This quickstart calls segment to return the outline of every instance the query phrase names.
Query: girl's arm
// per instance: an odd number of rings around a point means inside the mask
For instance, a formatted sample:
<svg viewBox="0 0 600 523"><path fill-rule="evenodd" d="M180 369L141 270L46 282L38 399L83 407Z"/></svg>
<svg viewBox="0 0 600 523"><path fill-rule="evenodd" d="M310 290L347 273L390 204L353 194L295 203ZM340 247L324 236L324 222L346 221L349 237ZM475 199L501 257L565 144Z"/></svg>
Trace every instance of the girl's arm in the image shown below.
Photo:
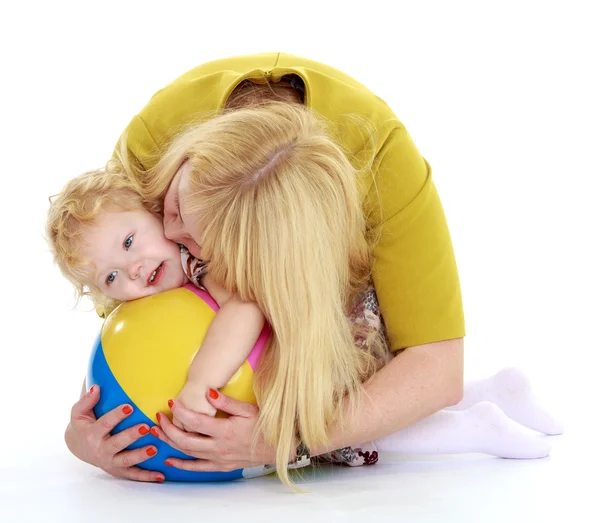
<svg viewBox="0 0 600 523"><path fill-rule="evenodd" d="M193 360L188 375L188 384L196 383L213 388L223 387L246 359L253 348L263 328L265 319L258 307L255 303L241 301L235 294L221 307L210 326L201 348Z"/></svg>
<svg viewBox="0 0 600 523"><path fill-rule="evenodd" d="M224 306L226 302L230 299L232 295L225 289L216 283L213 279L211 275L207 273L202 278L201 283L206 289L213 299L216 301L220 308Z"/></svg>
<svg viewBox="0 0 600 523"><path fill-rule="evenodd" d="M193 361L188 374L188 382L195 383L202 383L213 388L218 388L224 386L246 359L253 348L264 326L265 318L255 303L241 301L238 296L233 295L214 281L209 273L202 278L202 284L216 301L220 308L209 328L201 349L197 354Z"/></svg>
<svg viewBox="0 0 600 523"><path fill-rule="evenodd" d="M264 326L265 318L255 303L241 301L238 296L232 295L213 281L208 274L203 278L202 283L220 307L208 330L200 351L195 356L190 367L186 384L177 398L188 408L197 412L214 415L216 411L206 400L206 388L219 388L224 386L245 361L253 348ZM175 425L185 428L179 420L175 419Z"/></svg>

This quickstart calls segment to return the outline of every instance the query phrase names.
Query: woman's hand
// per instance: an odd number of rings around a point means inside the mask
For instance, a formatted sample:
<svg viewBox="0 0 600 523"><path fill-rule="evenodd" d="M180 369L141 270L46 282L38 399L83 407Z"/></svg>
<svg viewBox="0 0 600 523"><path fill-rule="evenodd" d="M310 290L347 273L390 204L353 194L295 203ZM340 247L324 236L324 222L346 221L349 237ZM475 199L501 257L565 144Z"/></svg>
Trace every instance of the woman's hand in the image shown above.
<svg viewBox="0 0 600 523"><path fill-rule="evenodd" d="M175 401L171 408L173 415L185 425L187 432L182 431L173 424L165 414L159 416L160 427L159 434L160 439L188 455L198 458L197 460L187 460L168 458L168 464L180 469L194 471L230 471L265 464L275 463L275 452L259 438L253 455L251 445L254 431L258 418L258 408L253 405L235 400L209 388L207 399L214 408L229 414L229 418L217 418L197 413L185 408L180 401Z"/></svg>
<svg viewBox="0 0 600 523"><path fill-rule="evenodd" d="M156 454L157 450L153 445L133 450L123 450L149 432L149 426L142 424L129 428L113 436L111 432L115 426L130 415L134 411L130 405L120 405L97 420L92 408L97 404L100 398L100 390L98 386L93 386L72 408L70 423L65 434L65 440L70 451L81 460L100 468L111 475L139 481L160 482L164 481L164 476L159 473L141 469L135 466Z"/></svg>

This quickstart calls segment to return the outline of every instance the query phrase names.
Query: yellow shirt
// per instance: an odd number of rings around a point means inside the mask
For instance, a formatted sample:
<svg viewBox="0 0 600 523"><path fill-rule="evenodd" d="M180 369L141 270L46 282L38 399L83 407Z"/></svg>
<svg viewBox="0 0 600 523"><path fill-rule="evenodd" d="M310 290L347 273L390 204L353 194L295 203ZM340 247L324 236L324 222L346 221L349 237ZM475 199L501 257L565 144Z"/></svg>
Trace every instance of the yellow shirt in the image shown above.
<svg viewBox="0 0 600 523"><path fill-rule="evenodd" d="M189 71L155 94L147 105L132 120L127 129L129 150L143 168L150 168L156 160L158 150L170 141L185 124L213 115L223 108L229 96L238 84L247 79L260 83L277 82L285 75L294 74L303 79L305 87L305 105L325 117L331 124L331 132L358 168L364 166L366 161L372 161L373 183L363 184L364 207L370 229L381 235L374 252L373 279L392 350L465 336L464 319L459 280L453 249L442 206L431 177L431 169L414 144L405 128L386 103L357 81L334 68L306 59L282 53L265 53L224 59L204 64ZM377 131L373 134L368 130L371 126ZM371 125L360 125L366 119Z"/></svg>

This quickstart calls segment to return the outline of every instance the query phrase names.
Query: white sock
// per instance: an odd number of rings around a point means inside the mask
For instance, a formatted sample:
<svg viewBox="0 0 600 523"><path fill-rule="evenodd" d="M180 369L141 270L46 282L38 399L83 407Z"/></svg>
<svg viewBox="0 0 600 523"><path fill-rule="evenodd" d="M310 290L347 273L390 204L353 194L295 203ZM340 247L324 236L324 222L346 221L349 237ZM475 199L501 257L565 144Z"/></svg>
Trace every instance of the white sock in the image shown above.
<svg viewBox="0 0 600 523"><path fill-rule="evenodd" d="M378 451L408 454L441 454L484 453L504 458L525 459L543 458L549 454L552 445L550 439L524 427L507 417L497 405L489 402L481 402L466 410L460 411L442 410L398 432L375 441Z"/></svg>
<svg viewBox="0 0 600 523"><path fill-rule="evenodd" d="M555 435L562 434L564 429L562 423L554 417L550 413L543 405L541 401L533 392L529 380L521 370L514 368L506 368L488 379L472 381L465 383L463 400L457 405L444 409L451 411L465 410L482 401L488 401L497 405L508 417L524 426L548 435Z"/></svg>

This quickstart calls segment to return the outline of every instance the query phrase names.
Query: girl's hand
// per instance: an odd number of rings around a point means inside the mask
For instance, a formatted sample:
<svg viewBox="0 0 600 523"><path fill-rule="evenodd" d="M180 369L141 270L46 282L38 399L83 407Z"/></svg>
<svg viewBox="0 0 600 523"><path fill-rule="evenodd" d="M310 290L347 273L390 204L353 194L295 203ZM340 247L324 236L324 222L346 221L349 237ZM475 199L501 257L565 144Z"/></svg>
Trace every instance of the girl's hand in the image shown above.
<svg viewBox="0 0 600 523"><path fill-rule="evenodd" d="M214 416L217 410L209 403L206 396L208 387L200 383L194 383L188 381L181 391L176 400L180 403L187 409L194 412L210 416ZM193 429L187 427L177 416L175 412L173 414L173 424L182 430L194 432Z"/></svg>
<svg viewBox="0 0 600 523"><path fill-rule="evenodd" d="M217 418L194 412L188 409L179 401L175 401L171 409L174 416L186 426L187 432L182 431L173 424L165 414L159 416L160 430L158 430L160 439L177 449L199 459L195 460L168 459L168 464L184 470L199 471L228 471L265 464L275 463L275 452L259 438L253 455L251 445L258 418L258 406L235 400L210 388L206 399L214 408L229 414L229 418Z"/></svg>
<svg viewBox="0 0 600 523"><path fill-rule="evenodd" d="M100 390L99 386L93 386L72 408L70 423L65 434L65 440L70 451L81 460L100 468L113 476L126 478L138 481L157 482L164 482L164 476L160 473L141 469L135 466L156 454L157 450L153 445L133 450L125 450L129 445L149 433L149 426L141 424L127 429L115 435L111 435L111 430L134 411L130 405L121 405L97 419L92 408L97 404L100 398Z"/></svg>

